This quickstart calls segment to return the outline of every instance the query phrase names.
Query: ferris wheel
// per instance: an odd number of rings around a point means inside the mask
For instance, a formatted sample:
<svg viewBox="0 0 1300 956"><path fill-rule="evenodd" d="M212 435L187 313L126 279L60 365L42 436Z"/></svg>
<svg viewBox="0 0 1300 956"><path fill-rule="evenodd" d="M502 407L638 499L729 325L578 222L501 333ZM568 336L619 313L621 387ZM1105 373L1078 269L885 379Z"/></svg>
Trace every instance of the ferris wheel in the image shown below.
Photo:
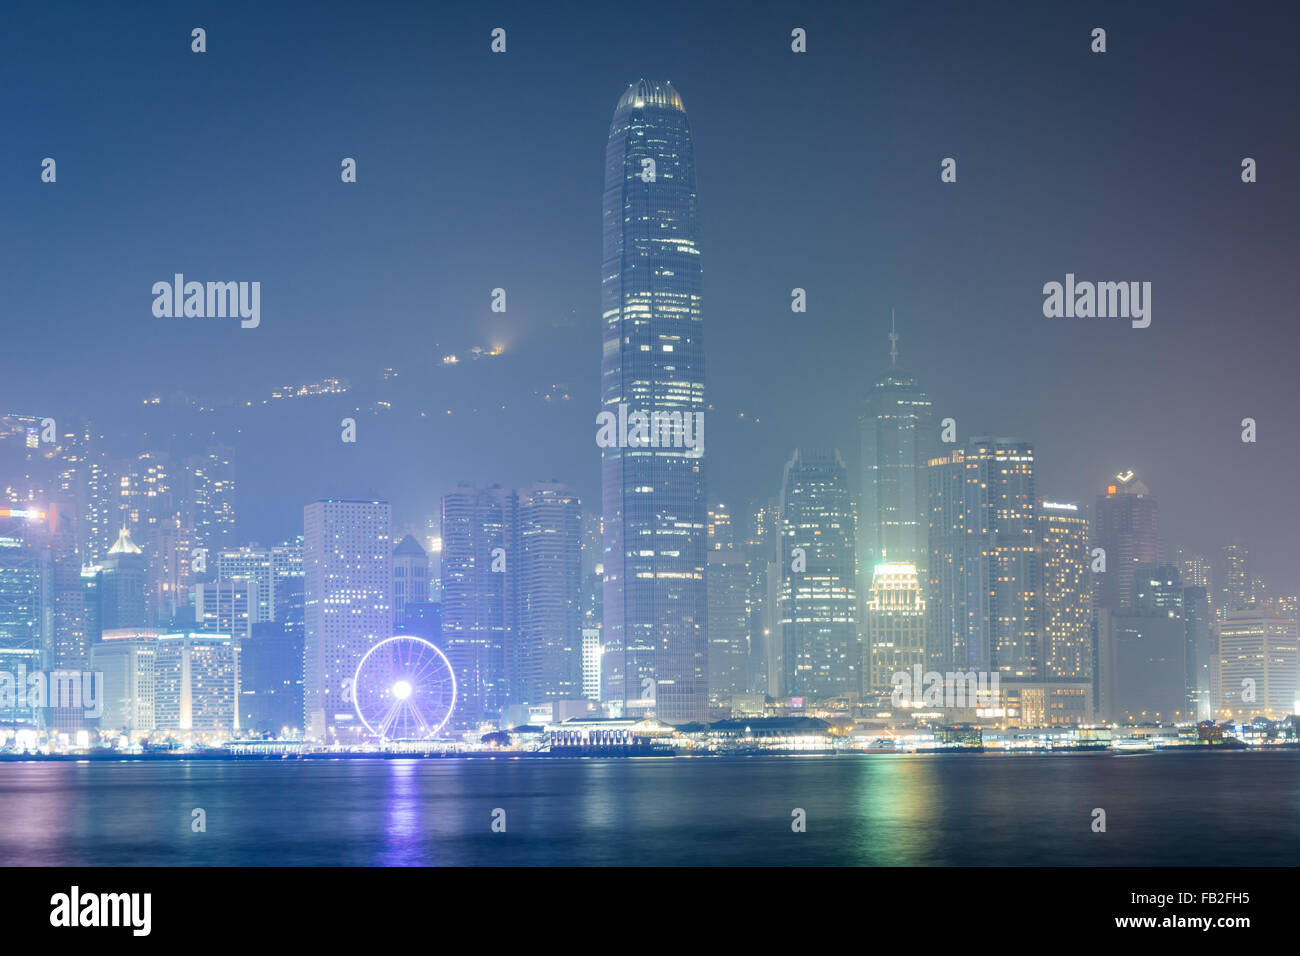
<svg viewBox="0 0 1300 956"><path fill-rule="evenodd" d="M356 713L369 732L383 740L428 738L436 736L451 715L456 699L456 683L452 669L445 655L433 644L421 638L410 636L396 636L381 641L369 649L360 662L353 680L353 697Z"/></svg>

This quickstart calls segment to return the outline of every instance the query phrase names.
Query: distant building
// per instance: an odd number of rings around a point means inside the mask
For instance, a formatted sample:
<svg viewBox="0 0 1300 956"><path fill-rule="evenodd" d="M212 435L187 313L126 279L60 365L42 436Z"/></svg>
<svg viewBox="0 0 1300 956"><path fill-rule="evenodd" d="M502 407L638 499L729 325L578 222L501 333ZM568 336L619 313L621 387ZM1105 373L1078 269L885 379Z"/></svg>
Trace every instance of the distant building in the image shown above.
<svg viewBox="0 0 1300 956"><path fill-rule="evenodd" d="M412 535L407 534L398 543L393 552L393 619L395 632L402 630L405 623L406 609L409 604L430 601L429 560L427 552Z"/></svg>
<svg viewBox="0 0 1300 956"><path fill-rule="evenodd" d="M603 653L603 646L601 638L601 629L597 627L583 627L582 632L582 697L589 701L601 702L601 657Z"/></svg>
<svg viewBox="0 0 1300 956"><path fill-rule="evenodd" d="M628 87L616 104L604 153L602 301L601 411L612 415L676 416L677 423L692 425L690 443L679 426L677 442L638 444L620 442L601 448L604 555L603 631L606 645L602 686L607 702L630 711L653 712L659 720L676 724L708 718L707 556L704 422L706 414L701 250L693 134L682 98L671 84L642 80ZM644 172L653 167L657 175L645 179Z"/></svg>
<svg viewBox="0 0 1300 956"><path fill-rule="evenodd" d="M0 507L0 669L12 682L11 689L26 681L28 675L42 669L49 607L50 564L47 551L44 547L46 514L37 510ZM22 707L15 692L0 708L0 723L28 722L34 725L38 718L38 709L28 704L24 693Z"/></svg>
<svg viewBox="0 0 1300 956"><path fill-rule="evenodd" d="M1294 617L1278 615L1262 607L1229 611L1215 626L1217 649L1212 666L1213 717L1217 719L1246 720L1259 716L1275 720L1300 710L1300 637Z"/></svg>
<svg viewBox="0 0 1300 956"><path fill-rule="evenodd" d="M780 509L781 527L780 639L781 645L780 696L820 700L838 695L861 695L863 654L857 623L855 519L846 466L838 451L811 451L799 449L785 466Z"/></svg>
<svg viewBox="0 0 1300 956"><path fill-rule="evenodd" d="M198 629L231 634L241 638L249 637L253 610L256 582L233 577L194 584L195 606L195 625Z"/></svg>
<svg viewBox="0 0 1300 956"><path fill-rule="evenodd" d="M1213 616L1209 594L1205 586L1183 587L1182 605L1187 647L1187 692L1190 708L1198 721L1212 719L1211 668L1214 649Z"/></svg>
<svg viewBox="0 0 1300 956"><path fill-rule="evenodd" d="M893 674L903 671L910 673L914 665L925 665L926 634L925 601L922 595L918 570L914 564L901 562L876 564L867 603L868 675L869 696L879 699L888 699L893 693Z"/></svg>
<svg viewBox="0 0 1300 956"><path fill-rule="evenodd" d="M1172 722L1192 719L1195 715L1189 706L1186 681L1186 631L1182 618L1164 613L1143 613L1135 610L1114 611L1103 607L1098 616L1099 664L1097 706L1099 716L1111 722Z"/></svg>
<svg viewBox="0 0 1300 956"><path fill-rule="evenodd" d="M253 623L249 638L240 643L240 727L246 731L282 736L285 731L301 727L303 699L302 669L303 653L303 628L287 620Z"/></svg>
<svg viewBox="0 0 1300 956"><path fill-rule="evenodd" d="M90 668L103 674L101 688L103 708L99 723L102 735L119 732L137 740L155 730L155 652L157 633L147 630L125 629L105 633L102 640L92 645Z"/></svg>
<svg viewBox="0 0 1300 956"><path fill-rule="evenodd" d="M309 739L331 740L360 733L360 724L347 691L362 657L375 644L392 635L391 510L387 501L324 499L305 506L304 520L304 728Z"/></svg>
<svg viewBox="0 0 1300 956"><path fill-rule="evenodd" d="M482 490L463 483L443 495L441 523L442 647L455 674L458 700L452 722L469 728L498 716L506 702L506 644L515 627L512 565L519 560L515 539L517 497L512 491L496 486Z"/></svg>
<svg viewBox="0 0 1300 956"><path fill-rule="evenodd" d="M1130 471L1115 476L1097 499L1093 525L1093 547L1104 549L1107 571L1095 575L1093 604L1096 609L1131 610L1135 605L1134 575L1139 565L1158 565L1161 557L1157 502L1145 484Z"/></svg>
<svg viewBox="0 0 1300 956"><path fill-rule="evenodd" d="M159 635L154 645L154 714L156 731L227 738L240 729L238 701L240 694L240 641L230 635L189 632Z"/></svg>
<svg viewBox="0 0 1300 956"><path fill-rule="evenodd" d="M148 613L147 589L148 565L141 548L135 544L129 531L123 526L116 541L99 567L97 588L98 600L98 622L101 630L135 629L148 627L154 624Z"/></svg>
<svg viewBox="0 0 1300 956"><path fill-rule="evenodd" d="M859 565L866 576L861 584L864 590L870 586L870 572L880 563L898 562L915 564L923 578L928 560L929 507L926 468L937 449L932 403L914 376L897 367L897 332L891 327L891 368L875 380L865 399L858 419L861 461L858 510Z"/></svg>
<svg viewBox="0 0 1300 956"><path fill-rule="evenodd" d="M749 567L744 549L737 546L734 514L725 504L718 504L709 510L707 567L708 583L709 692L712 702L746 691L748 681L749 631L748 601Z"/></svg>
<svg viewBox="0 0 1300 956"><path fill-rule="evenodd" d="M1044 675L1048 680L1092 682L1091 581L1088 518L1079 504L1066 502L1040 501L1037 520L1042 569L1042 594Z"/></svg>
<svg viewBox="0 0 1300 956"><path fill-rule="evenodd" d="M251 545L223 551L216 557L218 581L245 581L249 591L249 625L279 620L283 616L276 597L282 590L282 581L297 580L300 586L303 573L303 538L299 538L267 548Z"/></svg>
<svg viewBox="0 0 1300 956"><path fill-rule="evenodd" d="M583 696L581 586L582 539L581 500L571 488L555 482L542 482L516 491L513 568L507 564L507 574L515 576L514 586L509 591L518 608L513 612L514 632L507 635L508 701L528 704L578 699Z"/></svg>
<svg viewBox="0 0 1300 956"><path fill-rule="evenodd" d="M1019 439L979 437L930 461L928 468L930 500L929 579L926 588L929 668L938 671L959 670L998 671L1004 679L1037 680L1042 662L1040 597L1042 568L1037 543L1038 526L1033 444Z"/></svg>
<svg viewBox="0 0 1300 956"><path fill-rule="evenodd" d="M1138 565L1134 572L1134 609L1146 614L1183 618L1183 585L1179 568L1175 564L1159 565Z"/></svg>

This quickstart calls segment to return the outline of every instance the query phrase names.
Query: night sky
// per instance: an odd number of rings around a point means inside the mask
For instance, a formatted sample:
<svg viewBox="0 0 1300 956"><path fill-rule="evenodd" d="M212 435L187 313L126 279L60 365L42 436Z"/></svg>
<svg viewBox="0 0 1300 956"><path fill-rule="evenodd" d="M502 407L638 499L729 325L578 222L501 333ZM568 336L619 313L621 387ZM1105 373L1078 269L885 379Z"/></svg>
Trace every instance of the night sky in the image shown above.
<svg viewBox="0 0 1300 956"><path fill-rule="evenodd" d="M393 500L399 526L419 527L456 480L517 485L551 477L576 485L591 510L598 506L600 227L604 148L615 100L638 77L670 80L683 96L696 137L705 291L710 499L733 503L778 492L782 465L796 444L837 446L855 462L857 402L888 360L889 309L897 309L901 358L961 433L1024 436L1036 442L1040 496L1091 503L1109 474L1132 467L1158 496L1165 547L1212 552L1239 536L1274 594L1300 591L1295 488L1300 469L1295 277L1300 209L1295 8L1282 4L720 4L415 3L6 4L0 12L0 308L0 411L94 419L122 455L214 432L238 448L240 539L269 541L301 532L302 504L326 494L376 494ZM261 281L261 327L244 331L234 319L155 319L151 286L179 271L195 281ZM1070 272L1083 280L1152 282L1153 322L1044 318L1042 286ZM349 396L260 404L275 386L333 376L352 382ZM359 443L340 443L340 417L358 417ZM1258 420L1258 444L1240 442L1241 418ZM791 28L808 30L808 53L790 52ZM340 183L342 158L358 160L358 183ZM957 158L958 182L939 182L942 158ZM490 53L490 30L507 29L507 53ZM1258 160L1258 183L1240 182L1244 156ZM807 314L790 312L793 287L808 290ZM1089 52L1095 26L1107 29L1108 53ZM189 51L194 26L207 29L207 53ZM58 183L39 181L45 156L57 160ZM508 312L489 311L495 287L507 289ZM504 354L473 361L469 349L497 344Z"/></svg>

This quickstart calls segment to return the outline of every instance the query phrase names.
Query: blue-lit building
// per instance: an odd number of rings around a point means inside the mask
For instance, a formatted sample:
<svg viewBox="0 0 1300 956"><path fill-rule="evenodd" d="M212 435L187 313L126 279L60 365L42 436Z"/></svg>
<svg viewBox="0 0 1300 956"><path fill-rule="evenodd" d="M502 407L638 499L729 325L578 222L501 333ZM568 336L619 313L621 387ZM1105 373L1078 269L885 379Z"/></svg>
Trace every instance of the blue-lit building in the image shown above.
<svg viewBox="0 0 1300 956"><path fill-rule="evenodd" d="M49 591L50 571L48 553L44 547L46 515L36 510L0 508L0 679L5 683L0 698L0 722L6 724L37 723L38 714L27 694L28 676L42 669L49 617Z"/></svg>
<svg viewBox="0 0 1300 956"><path fill-rule="evenodd" d="M705 406L701 268L693 137L683 101L671 84L641 81L628 87L616 105L606 149L603 221L601 413L670 417L695 426L694 441L639 443L630 435L613 447L602 446L602 503L604 519L604 621L603 692L606 702L626 713L651 714L667 722L704 721L708 712L706 561L707 551L705 476L702 435Z"/></svg>

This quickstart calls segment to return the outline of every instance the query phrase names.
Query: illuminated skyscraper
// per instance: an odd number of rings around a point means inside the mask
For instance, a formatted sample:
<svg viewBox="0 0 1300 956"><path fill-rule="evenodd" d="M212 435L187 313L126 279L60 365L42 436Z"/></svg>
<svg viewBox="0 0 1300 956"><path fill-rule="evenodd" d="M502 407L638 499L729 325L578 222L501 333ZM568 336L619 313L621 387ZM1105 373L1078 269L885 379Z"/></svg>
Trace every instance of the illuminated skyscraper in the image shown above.
<svg viewBox="0 0 1300 956"><path fill-rule="evenodd" d="M308 504L304 511L304 726L309 737L320 740L350 739L359 728L349 691L357 667L366 650L391 635L391 506L385 501L327 499Z"/></svg>
<svg viewBox="0 0 1300 956"><path fill-rule="evenodd" d="M697 197L692 134L682 99L670 84L640 81L627 89L616 105L605 154L602 292L602 409L611 413L697 415L701 429L705 408L700 249L696 211ZM650 711L668 722L704 721L708 715L705 458L691 447L603 447L602 452L602 499L605 545L603 692L608 702L626 710Z"/></svg>
<svg viewBox="0 0 1300 956"><path fill-rule="evenodd" d="M892 675L899 672L911 673L914 665L925 665L926 631L925 605L917 569L913 563L889 562L875 565L867 605L868 662L869 669L867 678L870 694L878 698L889 698L893 691Z"/></svg>
<svg viewBox="0 0 1300 956"><path fill-rule="evenodd" d="M1295 713L1300 692L1300 635L1295 618L1281 615L1265 607L1229 610L1215 626L1217 651L1212 659L1211 678L1214 718L1246 720L1259 715L1274 720Z"/></svg>
<svg viewBox="0 0 1300 956"><path fill-rule="evenodd" d="M863 652L857 625L857 612L854 516L846 466L838 452L797 450L785 468L780 507L781 536L780 553L781 580L779 618L780 635L779 694L816 700L862 693Z"/></svg>
<svg viewBox="0 0 1300 956"><path fill-rule="evenodd" d="M176 633L159 635L153 645L154 717L156 729L184 736L191 734L227 738L240 729L238 701L240 696L240 641L227 634L203 633Z"/></svg>
<svg viewBox="0 0 1300 956"><path fill-rule="evenodd" d="M1161 559L1157 502L1143 482L1136 478L1132 470L1116 475L1097 499L1092 531L1094 548L1101 548L1105 550L1106 571L1094 575L1094 609L1132 610L1135 602L1134 573L1139 565L1157 565Z"/></svg>
<svg viewBox="0 0 1300 956"><path fill-rule="evenodd" d="M1088 519L1079 504L1044 501L1039 503L1038 538L1042 567L1042 583L1044 680L1086 681L1092 678L1091 580L1090 575Z"/></svg>
<svg viewBox="0 0 1300 956"><path fill-rule="evenodd" d="M866 397L859 419L861 466L861 487L858 502L859 530L859 565L867 585L878 562L914 563L923 574L927 563L928 509L926 462L936 453L931 402L912 375L897 367L897 332L891 329L891 368L876 380Z"/></svg>
<svg viewBox="0 0 1300 956"><path fill-rule="evenodd" d="M1037 504L1034 479L1034 451L1031 443L1013 438L976 438L929 462L930 525L927 600L927 656L933 670L998 670L1006 678L1034 680L1041 678L1041 566L1037 549Z"/></svg>
<svg viewBox="0 0 1300 956"><path fill-rule="evenodd" d="M44 546L46 514L32 509L0 507L0 669L10 681L7 693L0 698L0 722L26 721L35 724L38 710L26 703L26 693L22 695L22 706L15 690L21 683L25 691L27 676L43 668L43 653L47 635L50 570L48 551Z"/></svg>

